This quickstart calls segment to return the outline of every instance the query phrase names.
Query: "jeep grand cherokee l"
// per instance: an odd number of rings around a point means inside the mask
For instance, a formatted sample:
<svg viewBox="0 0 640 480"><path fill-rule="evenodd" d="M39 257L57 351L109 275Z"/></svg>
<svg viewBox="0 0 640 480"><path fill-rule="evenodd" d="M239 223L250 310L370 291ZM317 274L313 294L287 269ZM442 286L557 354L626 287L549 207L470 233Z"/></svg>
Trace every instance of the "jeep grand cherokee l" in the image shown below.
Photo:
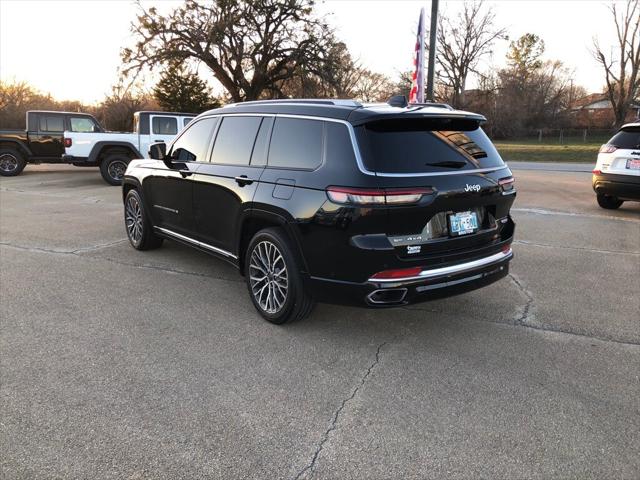
<svg viewBox="0 0 640 480"><path fill-rule="evenodd" d="M250 297L260 315L275 324L306 317L316 302L351 304L373 307L389 307L454 295L493 283L508 274L514 228L509 212L515 197L513 176L480 126L485 117L439 105L363 105L352 101L288 100L238 103L201 114L167 147L161 143L151 146L151 159L130 162L122 182L126 231L133 247L142 250L158 247L165 238L190 245L232 263L245 277Z"/></svg>

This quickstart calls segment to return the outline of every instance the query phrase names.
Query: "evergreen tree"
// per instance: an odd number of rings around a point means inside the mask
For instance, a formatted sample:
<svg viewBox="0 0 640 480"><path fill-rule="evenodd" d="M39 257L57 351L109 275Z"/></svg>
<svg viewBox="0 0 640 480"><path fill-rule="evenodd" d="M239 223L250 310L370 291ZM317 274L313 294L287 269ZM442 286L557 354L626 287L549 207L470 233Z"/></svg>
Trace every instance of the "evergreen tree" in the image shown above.
<svg viewBox="0 0 640 480"><path fill-rule="evenodd" d="M204 81L199 78L197 74L193 74L187 71L181 65L172 64L162 73L161 78L153 90L153 94L162 108L168 111L200 113L209 109L219 107L220 103L216 98L212 96L210 89Z"/></svg>

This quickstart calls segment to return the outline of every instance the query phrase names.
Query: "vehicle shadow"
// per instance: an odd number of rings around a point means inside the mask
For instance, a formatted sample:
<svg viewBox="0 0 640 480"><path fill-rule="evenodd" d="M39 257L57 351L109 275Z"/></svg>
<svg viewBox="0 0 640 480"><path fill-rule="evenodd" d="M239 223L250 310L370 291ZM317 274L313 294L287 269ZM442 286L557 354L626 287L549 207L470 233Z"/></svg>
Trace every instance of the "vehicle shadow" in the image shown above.
<svg viewBox="0 0 640 480"><path fill-rule="evenodd" d="M86 188L103 187L117 190L119 189L107 184L102 178L98 169L92 167L82 168L68 167L64 169L30 169L27 167L19 176L13 177L0 177L0 182L6 186L34 187L53 186L71 188L88 187Z"/></svg>

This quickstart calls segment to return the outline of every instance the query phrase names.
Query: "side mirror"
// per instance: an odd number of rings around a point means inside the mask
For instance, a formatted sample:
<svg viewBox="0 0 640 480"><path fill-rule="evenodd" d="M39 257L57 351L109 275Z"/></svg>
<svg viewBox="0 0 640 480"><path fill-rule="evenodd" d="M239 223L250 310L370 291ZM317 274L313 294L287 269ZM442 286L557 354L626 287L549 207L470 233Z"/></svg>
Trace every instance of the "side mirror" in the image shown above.
<svg viewBox="0 0 640 480"><path fill-rule="evenodd" d="M95 124L92 128L92 132L95 133L100 133L101 131L100 127L96 125Z"/></svg>
<svg viewBox="0 0 640 480"><path fill-rule="evenodd" d="M166 161L166 144L163 142L157 142L159 143L154 143L150 145L148 154L151 159Z"/></svg>

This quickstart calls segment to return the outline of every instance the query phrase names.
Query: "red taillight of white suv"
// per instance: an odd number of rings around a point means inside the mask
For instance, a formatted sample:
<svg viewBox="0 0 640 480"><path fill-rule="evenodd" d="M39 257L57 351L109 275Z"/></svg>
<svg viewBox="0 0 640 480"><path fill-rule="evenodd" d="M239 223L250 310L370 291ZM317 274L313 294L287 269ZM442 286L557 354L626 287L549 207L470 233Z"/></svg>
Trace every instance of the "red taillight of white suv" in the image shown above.
<svg viewBox="0 0 640 480"><path fill-rule="evenodd" d="M599 152L600 153L611 153L618 149L617 148L617 147L613 145L609 144L604 144L600 147Z"/></svg>
<svg viewBox="0 0 640 480"><path fill-rule="evenodd" d="M72 139L70 138L66 138L65 136L63 143L65 148L68 148L72 146Z"/></svg>

